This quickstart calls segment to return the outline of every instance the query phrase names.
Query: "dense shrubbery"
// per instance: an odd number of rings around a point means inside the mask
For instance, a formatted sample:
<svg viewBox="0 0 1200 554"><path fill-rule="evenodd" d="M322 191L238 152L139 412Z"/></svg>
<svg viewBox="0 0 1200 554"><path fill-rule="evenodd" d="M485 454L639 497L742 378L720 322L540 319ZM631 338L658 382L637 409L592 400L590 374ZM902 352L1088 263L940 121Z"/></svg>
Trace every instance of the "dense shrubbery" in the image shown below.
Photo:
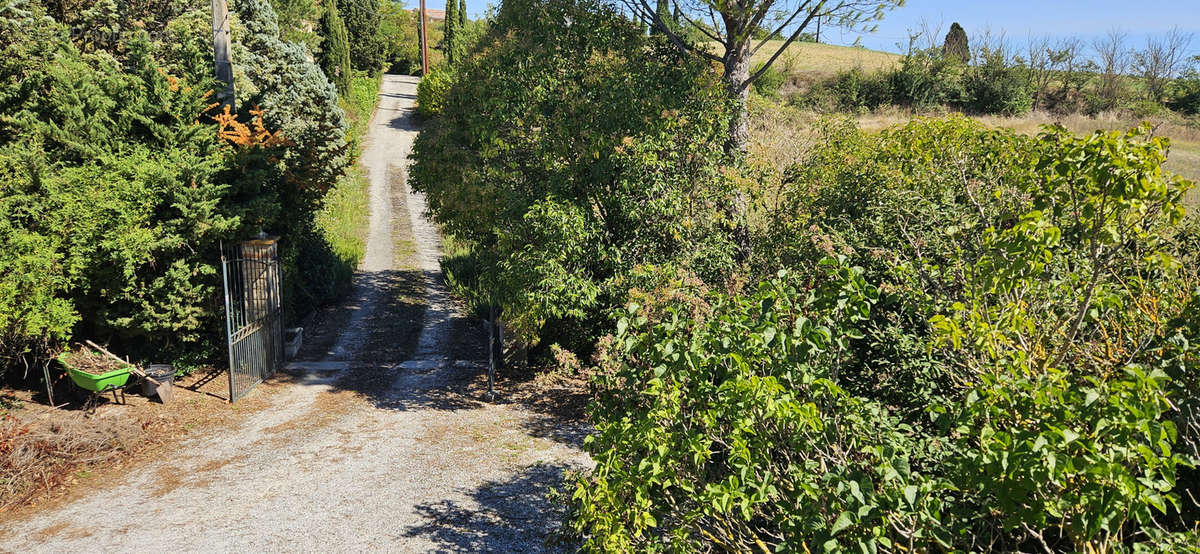
<svg viewBox="0 0 1200 554"><path fill-rule="evenodd" d="M345 122L332 87L301 46L281 41L271 7L262 0L237 2L236 41L241 112L223 115L211 106L211 37L206 29L207 9L171 11L175 20L159 22L165 40L153 43L140 28L120 29L102 44L49 18L40 3L11 2L0 15L0 98L0 253L0 366L39 357L71 335L113 342L121 351L158 360L219 356L220 330L219 273L216 265L218 241L247 238L260 231L282 236L289 283L288 307L309 306L328 299L308 281L325 279L321 268L341 264L312 222L323 194L339 179L347 163Z"/></svg>
<svg viewBox="0 0 1200 554"><path fill-rule="evenodd" d="M788 174L758 242L758 272L790 268L746 293L708 293L688 278L634 298L598 357L596 432L587 445L599 465L576 489L575 523L592 550L629 551L722 548L733 550L1051 550L1170 549L1196 543L1194 437L1180 441L1181 406L1194 405L1198 372L1192 304L1196 302L1195 221L1182 224L1182 195L1191 185L1162 172L1166 143L1139 132L1075 138L1054 129L1035 139L955 120L919 122L875 136L833 126L819 148Z"/></svg>
<svg viewBox="0 0 1200 554"><path fill-rule="evenodd" d="M828 120L807 156L777 177L720 156L728 113L716 76L644 36L612 12L584 0L506 2L496 28L454 72L427 80L421 102L437 108L417 143L413 185L427 193L433 215L462 246L446 264L451 284L475 305L494 305L523 337L594 354L593 434L585 444L598 466L575 482L570 523L589 551L1153 551L1186 549L1197 541L1200 353L1197 349L1200 218L1185 219L1182 199L1191 184L1162 171L1168 144L1142 130L1077 137L1053 128L1034 138L984 127L961 117L923 121L872 135L857 130L849 120ZM932 51L884 80L856 73L838 81L854 108L867 108L901 88L924 102L984 102L1006 113L1029 108L1008 67L981 47L976 67L943 64ZM758 191L752 256L735 265L725 211L738 186ZM929 70L956 78L927 81Z"/></svg>
<svg viewBox="0 0 1200 554"><path fill-rule="evenodd" d="M1024 68L1008 59L1003 51L982 48L978 52L976 64L969 65L944 55L941 49L913 50L903 58L896 70L867 73L857 68L837 74L827 82L820 83L805 97L797 98L798 103L829 110L848 111L872 110L881 106L893 104L922 109L946 106L978 113L1014 115L1029 111L1033 102L1033 92Z"/></svg>
<svg viewBox="0 0 1200 554"><path fill-rule="evenodd" d="M785 78L784 74L774 66L770 66L763 70L763 63L758 63L752 69L750 74L756 74L761 71L762 72L760 76L753 85L753 90L760 95L769 98L778 98L780 90L784 84Z"/></svg>
<svg viewBox="0 0 1200 554"><path fill-rule="evenodd" d="M490 34L477 47L477 54L459 63L439 113L422 132L415 145L414 188L426 192L433 218L471 250L471 261L458 266L475 268L477 276L458 275L460 283L474 283L478 290L465 293L499 306L514 330L531 343L541 339L586 352L609 321L609 310L623 303L628 289L638 283L651 283L684 267L711 282L721 282L733 266L728 224L722 214L732 184L719 170L728 112L725 97L712 70L643 35L617 12L589 1L551 0L505 3ZM421 102L428 110L430 93L427 85Z"/></svg>

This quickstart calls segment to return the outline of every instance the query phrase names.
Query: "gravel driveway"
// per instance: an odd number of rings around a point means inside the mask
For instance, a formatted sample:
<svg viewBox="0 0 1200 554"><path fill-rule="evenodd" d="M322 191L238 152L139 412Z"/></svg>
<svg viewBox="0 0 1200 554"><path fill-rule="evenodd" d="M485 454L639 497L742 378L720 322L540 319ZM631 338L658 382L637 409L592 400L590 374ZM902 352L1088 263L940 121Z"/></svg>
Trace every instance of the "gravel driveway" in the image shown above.
<svg viewBox="0 0 1200 554"><path fill-rule="evenodd" d="M565 471L590 467L591 461L579 448L585 429L513 405L488 403L465 391L483 369L478 360L452 360L453 321L460 316L440 281L438 233L424 217L424 199L408 191L402 175L416 129L412 116L417 78L389 75L384 78L379 107L372 121L362 161L370 174L371 218L367 252L358 278L361 284L379 282L375 274L394 271L393 225L408 224L417 250L413 257L427 293L425 319L411 359L380 363L369 353L372 325L387 318L387 288L362 285L352 300L355 310L335 344L321 360L289 369L285 389L272 396L273 407L246 418L241 427L184 442L175 453L135 471L124 482L9 524L0 541L0 551L29 552L94 551L252 551L537 552L554 550L545 540L558 518L544 494L560 482ZM393 213L392 194L405 194L406 213Z"/></svg>

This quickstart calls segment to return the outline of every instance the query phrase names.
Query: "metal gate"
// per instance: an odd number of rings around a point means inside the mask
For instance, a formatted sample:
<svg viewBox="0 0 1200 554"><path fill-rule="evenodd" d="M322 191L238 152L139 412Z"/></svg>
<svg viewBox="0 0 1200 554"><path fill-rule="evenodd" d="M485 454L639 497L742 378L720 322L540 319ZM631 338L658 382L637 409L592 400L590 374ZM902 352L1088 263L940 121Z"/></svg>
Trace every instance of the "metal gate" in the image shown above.
<svg viewBox="0 0 1200 554"><path fill-rule="evenodd" d="M281 272L276 239L262 239L221 246L229 360L229 402L235 402L264 379L274 373L283 362L283 318L280 292Z"/></svg>

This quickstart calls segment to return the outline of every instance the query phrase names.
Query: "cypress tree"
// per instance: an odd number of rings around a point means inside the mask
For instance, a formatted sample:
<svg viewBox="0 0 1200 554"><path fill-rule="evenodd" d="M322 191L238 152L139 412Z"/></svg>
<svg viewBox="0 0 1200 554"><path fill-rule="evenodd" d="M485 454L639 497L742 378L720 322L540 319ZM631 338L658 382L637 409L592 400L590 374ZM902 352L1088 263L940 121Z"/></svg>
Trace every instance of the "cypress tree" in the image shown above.
<svg viewBox="0 0 1200 554"><path fill-rule="evenodd" d="M455 58L457 39L457 31L458 17L456 12L458 3L457 0L446 0L443 45L443 51L448 63L452 64L455 62Z"/></svg>
<svg viewBox="0 0 1200 554"><path fill-rule="evenodd" d="M320 33L323 40L318 62L327 77L336 87L340 94L345 95L349 92L350 76L350 60L348 34L344 23L337 8L336 0L325 0L325 10L320 22Z"/></svg>
<svg viewBox="0 0 1200 554"><path fill-rule="evenodd" d="M339 12L345 25L349 39L351 64L353 68L373 74L381 70L384 64L385 50L384 38L380 32L380 0L341 0L339 7Z"/></svg>
<svg viewBox="0 0 1200 554"><path fill-rule="evenodd" d="M661 20L663 24L669 28L673 19L668 0L657 0L656 11L657 18ZM656 27L652 27L651 34L662 34L662 31Z"/></svg>
<svg viewBox="0 0 1200 554"><path fill-rule="evenodd" d="M466 38L462 33L466 26L467 21L465 0L459 0L457 30L459 33L461 38Z"/></svg>
<svg viewBox="0 0 1200 554"><path fill-rule="evenodd" d="M967 63L970 59L970 52L968 42L968 38L964 30L958 22L954 22L951 26L945 38L943 48L943 54L946 58L955 60L961 63Z"/></svg>

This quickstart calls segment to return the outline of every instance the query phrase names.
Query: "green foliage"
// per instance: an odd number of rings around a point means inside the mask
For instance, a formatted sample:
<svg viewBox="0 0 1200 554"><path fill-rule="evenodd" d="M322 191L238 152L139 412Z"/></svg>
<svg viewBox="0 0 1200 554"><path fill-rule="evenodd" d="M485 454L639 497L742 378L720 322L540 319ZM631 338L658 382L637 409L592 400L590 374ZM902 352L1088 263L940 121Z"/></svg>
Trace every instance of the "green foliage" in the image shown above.
<svg viewBox="0 0 1200 554"><path fill-rule="evenodd" d="M618 12L589 1L552 0L506 3L474 56L460 63L438 114L416 140L413 187L426 193L434 219L471 249L478 278L472 279L482 290L472 294L497 303L517 334L532 342L543 339L577 351L589 349L612 307L620 305L632 281L650 281L686 266L707 279L719 280L730 271L732 250L720 208L729 198L729 180L718 172L729 104L709 67L692 62L668 46L649 42Z"/></svg>
<svg viewBox="0 0 1200 554"><path fill-rule="evenodd" d="M964 83L968 66L943 56L940 50L931 49L927 50L913 49L904 57L899 68L891 74L892 88L896 103L917 108L926 108L942 105L964 105L969 97Z"/></svg>
<svg viewBox="0 0 1200 554"><path fill-rule="evenodd" d="M1008 59L1003 49L995 49L981 48L977 62L968 70L965 84L969 100L967 106L975 112L1005 115L1018 115L1029 111L1033 104L1033 91L1025 68Z"/></svg>
<svg viewBox="0 0 1200 554"><path fill-rule="evenodd" d="M334 83L339 93L345 96L349 91L351 76L349 48L347 31L338 11L336 0L326 0L319 30L322 40L322 45L318 58L318 63L329 81Z"/></svg>
<svg viewBox="0 0 1200 554"><path fill-rule="evenodd" d="M767 98L779 98L779 92L783 85L785 80L785 76L782 71L770 65L753 84L753 90L760 95ZM754 66L751 73L754 74L761 70L765 66L761 63Z"/></svg>
<svg viewBox="0 0 1200 554"><path fill-rule="evenodd" d="M1184 220L1182 198L1192 185L1161 170L1168 144L1143 130L1076 137L1053 127L1034 139L987 128L963 118L919 121L872 136L858 131L849 122L827 121L817 148L782 177L756 241L756 273L770 275L752 293L711 294L686 277L645 294L635 293L597 357L591 413L597 432L585 442L598 467L575 485L573 520L589 551L698 551L714 546L733 551L924 551L935 550L1162 551L1194 544L1199 480L1195 476L1194 411L1200 352L1197 348L1196 220Z"/></svg>
<svg viewBox="0 0 1200 554"><path fill-rule="evenodd" d="M5 37L5 58L21 61L0 67L0 94L7 99L0 114L0 207L0 294L4 315L0 317L0 354L6 367L17 357L37 357L78 330L91 337L116 340L167 356L203 346L212 320L215 270L205 255L215 249L217 240L239 230L248 206L225 204L224 199L242 192L221 178L227 157L211 127L194 125L207 103L205 82L191 87L167 77L149 54L150 43L142 36L127 44L128 61L123 65L106 52L81 53L65 40L64 28L41 17L36 8L28 16L3 20L0 31Z"/></svg>
<svg viewBox="0 0 1200 554"><path fill-rule="evenodd" d="M1192 58L1193 67L1173 83L1172 98L1169 104L1172 109L1187 115L1200 115L1200 55Z"/></svg>
<svg viewBox="0 0 1200 554"><path fill-rule="evenodd" d="M154 22L164 41L152 43L146 33L130 31L102 50L94 40L69 41L67 27L47 17L39 4L24 4L0 17L0 98L0 223L0 371L23 357L27 362L48 354L71 336L94 337L129 355L166 359L213 359L220 356L220 279L214 262L219 241L239 240L263 230L283 236L289 315L296 316L331 297L305 286L304 278L322 279L325 268L344 264L314 227L313 218L325 190L339 179L346 162L344 126L333 89L300 46L280 41L272 10L266 2L246 0L234 25L243 113L223 116L218 125L211 110L211 37L206 29L207 9L163 9L176 19ZM250 113L256 105L266 108L266 125Z"/></svg>
<svg viewBox="0 0 1200 554"><path fill-rule="evenodd" d="M430 74L423 77L418 85L417 98L417 111L423 118L432 118L441 114L446 105L451 88L455 80L455 70L449 66L443 65L432 69Z"/></svg>
<svg viewBox="0 0 1200 554"><path fill-rule="evenodd" d="M418 72L421 64L419 47L418 24L417 19L412 10L404 9L400 2L383 2L380 18L380 33L384 41L384 56L390 72L397 73L412 74Z"/></svg>
<svg viewBox="0 0 1200 554"><path fill-rule="evenodd" d="M445 19L443 29L443 44L442 46L447 62L453 65L460 54L460 50L459 46L461 38L455 31L461 27L457 13L458 5L458 0L446 0L445 13Z"/></svg>
<svg viewBox="0 0 1200 554"><path fill-rule="evenodd" d="M318 22L318 14L322 22L325 16L324 11L332 1L327 2L323 1L319 4L314 0L269 0L278 18L281 30L281 38L286 41L304 44L311 51L319 51L321 43L329 36L319 29L313 33L314 23Z"/></svg>
<svg viewBox="0 0 1200 554"><path fill-rule="evenodd" d="M380 0L346 0L338 6L347 31L350 45L350 58L353 69L373 73L380 71L385 64L385 39L380 32L380 27L382 9Z"/></svg>
<svg viewBox="0 0 1200 554"><path fill-rule="evenodd" d="M868 73L859 68L855 68L838 74L829 82L817 85L807 98L800 98L801 102L807 102L814 107L827 107L833 110L853 113L874 110L882 106L890 104L893 100L892 79L887 72L876 72ZM827 101L829 106L822 106Z"/></svg>

